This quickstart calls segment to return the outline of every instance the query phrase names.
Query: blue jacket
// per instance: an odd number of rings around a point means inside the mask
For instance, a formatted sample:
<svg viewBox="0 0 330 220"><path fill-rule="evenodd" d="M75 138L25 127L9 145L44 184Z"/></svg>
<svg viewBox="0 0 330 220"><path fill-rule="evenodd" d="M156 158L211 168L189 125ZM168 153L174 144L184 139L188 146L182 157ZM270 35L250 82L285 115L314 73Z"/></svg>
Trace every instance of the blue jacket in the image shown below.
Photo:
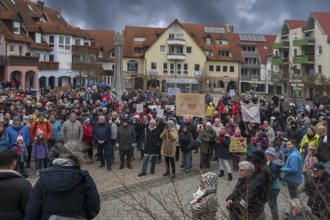
<svg viewBox="0 0 330 220"><path fill-rule="evenodd" d="M292 148L294 149L289 150L288 155L287 162L286 160L285 166L280 170L285 174L284 177L285 181L290 182L294 182L298 184L301 184L302 182L303 166L303 160L299 152L296 148Z"/></svg>
<svg viewBox="0 0 330 220"><path fill-rule="evenodd" d="M8 149L8 135L5 130L3 133L4 134L0 136L0 152Z"/></svg>
<svg viewBox="0 0 330 220"><path fill-rule="evenodd" d="M35 186L29 199L26 209L25 216L25 220L33 220L37 219L44 220L48 219L52 215L57 215L69 217L74 217L86 219L92 219L99 213L100 207L100 198L95 183L87 171L82 171L79 167L73 166L64 167L56 165L49 168L41 172L40 177Z"/></svg>
<svg viewBox="0 0 330 220"><path fill-rule="evenodd" d="M56 141L57 139L60 135L61 129L62 127L59 121L57 121L57 120L53 122L49 121L50 124L52 128L52 133L50 139L51 140ZM49 147L51 147L50 145Z"/></svg>
<svg viewBox="0 0 330 220"><path fill-rule="evenodd" d="M16 143L18 135L21 134L23 138L25 144L27 147L30 143L30 135L29 131L27 127L23 125L22 124L18 130L16 130L11 124L6 130L6 131L8 135L8 149L12 149Z"/></svg>

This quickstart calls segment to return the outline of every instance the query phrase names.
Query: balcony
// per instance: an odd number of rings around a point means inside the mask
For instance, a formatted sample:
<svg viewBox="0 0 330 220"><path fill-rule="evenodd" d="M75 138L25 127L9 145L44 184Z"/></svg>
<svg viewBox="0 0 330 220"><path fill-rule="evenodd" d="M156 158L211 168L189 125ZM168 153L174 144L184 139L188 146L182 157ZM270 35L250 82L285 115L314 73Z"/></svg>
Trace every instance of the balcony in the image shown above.
<svg viewBox="0 0 330 220"><path fill-rule="evenodd" d="M260 69L261 68L261 64L249 64L243 63L242 65L241 63L241 68L252 69Z"/></svg>
<svg viewBox="0 0 330 220"><path fill-rule="evenodd" d="M58 70L59 68L59 62L40 62L39 65L39 70Z"/></svg>
<svg viewBox="0 0 330 220"><path fill-rule="evenodd" d="M290 42L288 41L282 41L284 42L277 43L273 43L272 45L272 49L282 49L289 48L290 44Z"/></svg>
<svg viewBox="0 0 330 220"><path fill-rule="evenodd" d="M293 46L304 46L315 45L315 39L304 38L302 39L297 39L293 40Z"/></svg>
<svg viewBox="0 0 330 220"><path fill-rule="evenodd" d="M168 39L167 42L168 45L178 45L185 46L185 39Z"/></svg>
<svg viewBox="0 0 330 220"><path fill-rule="evenodd" d="M89 70L87 71L94 70L92 71L97 70L102 70L103 72L103 68L102 64L92 63L72 63L71 68L72 70L83 71Z"/></svg>
<svg viewBox="0 0 330 220"><path fill-rule="evenodd" d="M297 56L293 57L293 63L298 64L313 64L315 60L313 55L300 55L302 56Z"/></svg>
<svg viewBox="0 0 330 220"><path fill-rule="evenodd" d="M178 54L172 53L168 54L167 55L167 59L170 60L185 60L185 54L181 53L176 53Z"/></svg>
<svg viewBox="0 0 330 220"><path fill-rule="evenodd" d="M39 57L25 56L9 56L8 59L8 65L11 66L38 66L39 64Z"/></svg>
<svg viewBox="0 0 330 220"><path fill-rule="evenodd" d="M253 81L254 78L256 81L260 81L261 79L260 75L258 76L246 75L248 76L244 75L241 75L240 80L249 81Z"/></svg>
<svg viewBox="0 0 330 220"><path fill-rule="evenodd" d="M97 48L89 46L77 45L72 45L72 52L75 53L79 53L92 54L90 55L94 54L97 54L98 50Z"/></svg>
<svg viewBox="0 0 330 220"><path fill-rule="evenodd" d="M246 57L259 57L259 56L258 52L249 52L243 51L243 56Z"/></svg>
<svg viewBox="0 0 330 220"><path fill-rule="evenodd" d="M272 64L275 65L283 65L288 63L288 57L283 58L281 57L274 57L272 60Z"/></svg>

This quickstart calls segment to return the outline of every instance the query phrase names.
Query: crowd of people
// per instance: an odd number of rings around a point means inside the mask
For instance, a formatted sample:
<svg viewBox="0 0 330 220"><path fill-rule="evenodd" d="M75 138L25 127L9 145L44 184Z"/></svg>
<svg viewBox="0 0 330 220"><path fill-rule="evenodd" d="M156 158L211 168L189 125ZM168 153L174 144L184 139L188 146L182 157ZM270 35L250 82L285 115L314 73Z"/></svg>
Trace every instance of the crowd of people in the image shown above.
<svg viewBox="0 0 330 220"><path fill-rule="evenodd" d="M217 103L211 96L206 96L205 101L206 109L204 118L176 115L175 107L175 97L170 97L157 90L153 92L140 90L125 92L119 97L115 90L103 90L96 88L83 88L57 92L45 89L30 93L12 89L0 90L0 152L6 152L4 157L12 158L8 151L16 153L15 163L9 159L0 167L8 169L13 168L23 177L27 178L31 175L40 176L27 205L28 216L32 219L39 215L62 214L53 211L51 205L56 199L49 201L49 207L43 206L45 212L38 212L32 209L41 205L40 196L53 191L52 186L58 190L71 191L84 179L92 193L95 185L88 173L80 170L80 162L74 159L69 142L74 141L78 142L86 163L92 163L95 156L100 168L111 172L116 156L115 151L119 152L120 169L132 169L131 161L139 159L143 161L139 177L147 175L150 161L150 174L156 174L156 165L165 162L166 172L162 175L175 178L178 166L185 172L189 173L192 168L192 153L200 153L199 170L204 191L196 192L196 200L192 204L192 210L196 210L195 219L202 219L201 207L213 209L208 213L214 217L214 206L202 206L203 199L210 199L210 193L216 192L214 175L209 172L212 161L217 161L219 168L218 178L223 178L226 172L228 182L233 180L233 172L239 172L239 180L233 192L227 198L226 205L232 219L241 219L245 216L257 219L265 218L264 206L268 202L273 219L279 219L277 198L283 185L287 186L290 198L295 201L299 198L298 188L304 181L306 192L309 196L308 205L314 215L322 219L329 219L330 196L328 192L330 188L330 148L327 141L327 119L330 115L330 106L294 102L288 107L283 105L284 99L276 95L269 100L265 97L247 97L241 102L248 103L260 103L260 124L243 121L239 105L227 94L223 95ZM231 138L245 138L248 144L246 153L231 152ZM93 211L88 210L83 213L76 207L62 205L61 208L75 210L75 215L87 218L97 215L99 207L92 207ZM74 181L69 187L54 186L62 181ZM56 179L53 173L65 173L62 178ZM164 110L162 117L157 114L158 108ZM139 152L139 158L134 158L135 152ZM142 111L137 110L138 105L142 105ZM65 171L66 165L73 168ZM54 182L46 187L43 184ZM97 197L90 200L97 201Z"/></svg>

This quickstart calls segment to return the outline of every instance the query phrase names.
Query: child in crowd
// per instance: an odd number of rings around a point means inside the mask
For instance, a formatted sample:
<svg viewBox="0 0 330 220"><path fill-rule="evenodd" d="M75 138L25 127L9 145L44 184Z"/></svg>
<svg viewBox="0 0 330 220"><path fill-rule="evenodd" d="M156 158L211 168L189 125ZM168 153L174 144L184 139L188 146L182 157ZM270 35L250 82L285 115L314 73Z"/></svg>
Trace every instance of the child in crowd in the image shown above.
<svg viewBox="0 0 330 220"><path fill-rule="evenodd" d="M310 186L312 178L312 172L311 167L312 167L314 163L318 163L319 161L317 157L316 156L315 146L314 145L310 145L308 148L308 151L306 156L304 160L303 171L303 172L305 179L305 188L307 188Z"/></svg>
<svg viewBox="0 0 330 220"><path fill-rule="evenodd" d="M251 157L253 152L257 149L256 144L256 138L254 137L253 136L250 140L250 141L247 148L247 159Z"/></svg>
<svg viewBox="0 0 330 220"><path fill-rule="evenodd" d="M21 134L17 136L17 139L16 144L13 149L17 154L17 163L16 170L19 170L20 174L24 177L27 178L28 176L28 174L26 173L24 164L27 158L28 154L27 148L24 142L24 140Z"/></svg>
<svg viewBox="0 0 330 220"><path fill-rule="evenodd" d="M52 166L52 161L57 158L59 158L59 157L63 150L64 146L64 139L62 137L58 137L55 144L50 150L49 155L48 153L48 158L49 166Z"/></svg>
<svg viewBox="0 0 330 220"><path fill-rule="evenodd" d="M261 126L260 125L259 130L256 134L256 143L260 143L262 147L262 151L265 151L268 147L268 138L266 133L263 127Z"/></svg>
<svg viewBox="0 0 330 220"><path fill-rule="evenodd" d="M237 172L238 170L238 165L240 161L241 153L232 153L232 160L233 166L233 170ZM240 128L238 127L237 126L234 133L235 134L230 137L234 138L240 138L242 137Z"/></svg>
<svg viewBox="0 0 330 220"><path fill-rule="evenodd" d="M47 167L47 163L45 163L45 160L47 160L48 152L49 154L48 149L47 142L44 138L44 133L42 130L38 129L37 132L36 139L32 145L32 155L35 159L35 162L36 176L39 176L40 172L42 169Z"/></svg>

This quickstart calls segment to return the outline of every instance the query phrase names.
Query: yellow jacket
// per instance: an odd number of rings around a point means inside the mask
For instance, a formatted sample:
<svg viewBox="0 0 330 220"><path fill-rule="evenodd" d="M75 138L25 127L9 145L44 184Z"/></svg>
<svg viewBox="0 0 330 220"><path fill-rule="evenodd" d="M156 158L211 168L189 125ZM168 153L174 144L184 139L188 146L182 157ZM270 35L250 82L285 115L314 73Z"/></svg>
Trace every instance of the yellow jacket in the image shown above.
<svg viewBox="0 0 330 220"><path fill-rule="evenodd" d="M206 109L206 116L212 116L213 115L215 111L215 106L214 108L213 104L210 104Z"/></svg>
<svg viewBox="0 0 330 220"><path fill-rule="evenodd" d="M317 153L318 143L319 136L318 134L314 134L316 135L311 139L308 138L307 134L305 134L300 144L300 152L302 152L302 148L305 144L309 146L313 145L315 146L315 150Z"/></svg>

